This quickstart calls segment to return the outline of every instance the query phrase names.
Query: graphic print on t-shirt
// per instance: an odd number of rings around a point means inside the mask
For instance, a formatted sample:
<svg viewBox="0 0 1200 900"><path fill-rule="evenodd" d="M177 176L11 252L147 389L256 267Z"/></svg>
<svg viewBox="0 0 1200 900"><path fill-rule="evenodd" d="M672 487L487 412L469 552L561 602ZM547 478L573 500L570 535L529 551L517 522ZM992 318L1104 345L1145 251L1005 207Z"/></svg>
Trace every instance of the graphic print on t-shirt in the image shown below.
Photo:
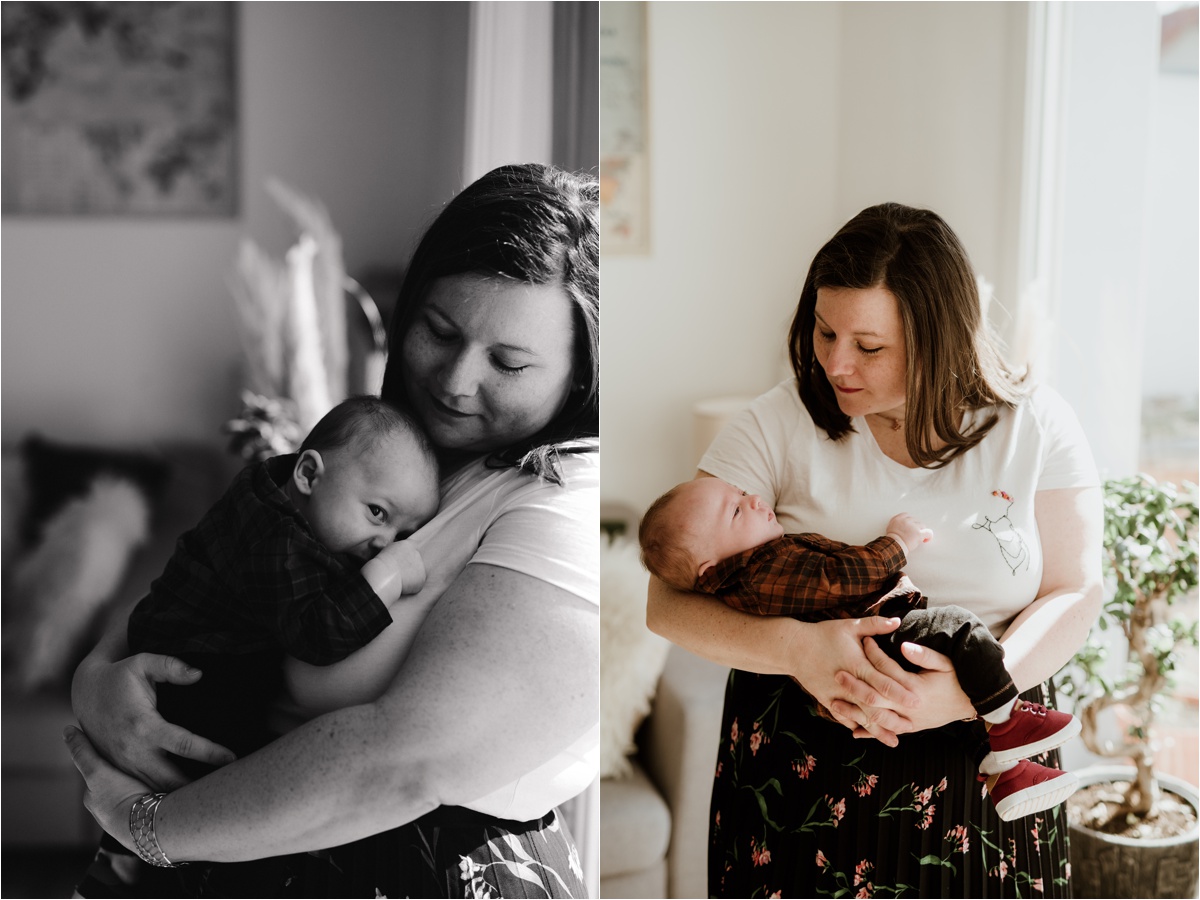
<svg viewBox="0 0 1200 900"><path fill-rule="evenodd" d="M1004 504L1000 517L992 518L985 513L982 517L984 521L973 524L972 528L986 531L995 539L1004 560L1014 575L1022 566L1028 570L1030 563L1030 551L1008 514L1015 500L1007 492L1000 490L993 490L990 495Z"/></svg>

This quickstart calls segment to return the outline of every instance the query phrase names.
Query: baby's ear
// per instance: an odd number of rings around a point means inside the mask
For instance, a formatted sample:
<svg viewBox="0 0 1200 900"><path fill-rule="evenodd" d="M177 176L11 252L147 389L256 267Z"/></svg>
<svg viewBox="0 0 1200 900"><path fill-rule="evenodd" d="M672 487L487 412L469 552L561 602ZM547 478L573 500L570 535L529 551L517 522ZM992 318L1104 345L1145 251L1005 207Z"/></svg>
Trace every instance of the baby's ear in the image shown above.
<svg viewBox="0 0 1200 900"><path fill-rule="evenodd" d="M706 561L701 563L697 574L697 578L702 577L706 571L710 569L715 565L715 561Z"/></svg>
<svg viewBox="0 0 1200 900"><path fill-rule="evenodd" d="M308 449L300 453L293 471L293 481L297 489L304 495L310 495L314 487L324 473L324 463L319 451Z"/></svg>

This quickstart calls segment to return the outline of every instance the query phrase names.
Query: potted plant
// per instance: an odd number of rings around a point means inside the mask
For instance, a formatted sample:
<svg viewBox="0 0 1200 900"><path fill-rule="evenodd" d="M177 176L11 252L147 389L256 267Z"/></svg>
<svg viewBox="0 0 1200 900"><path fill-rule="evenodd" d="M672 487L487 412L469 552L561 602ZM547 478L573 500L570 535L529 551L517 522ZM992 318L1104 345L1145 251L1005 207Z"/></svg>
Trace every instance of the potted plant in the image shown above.
<svg viewBox="0 0 1200 900"><path fill-rule="evenodd" d="M1197 884L1196 790L1185 782L1154 773L1154 717L1172 686L1183 647L1197 645L1197 618L1193 592L1198 582L1197 532L1200 525L1197 486L1186 483L1180 488L1140 475L1104 483L1104 563L1107 597L1098 622L1084 646L1055 679L1059 690L1075 699L1085 747L1100 757L1133 760L1133 767L1103 766L1080 772L1082 788L1067 804L1071 825L1071 858L1076 897L1194 897ZM1118 739L1105 738L1101 713L1112 709L1124 728ZM1118 648L1129 650L1123 667L1110 665L1107 654L1115 634Z"/></svg>

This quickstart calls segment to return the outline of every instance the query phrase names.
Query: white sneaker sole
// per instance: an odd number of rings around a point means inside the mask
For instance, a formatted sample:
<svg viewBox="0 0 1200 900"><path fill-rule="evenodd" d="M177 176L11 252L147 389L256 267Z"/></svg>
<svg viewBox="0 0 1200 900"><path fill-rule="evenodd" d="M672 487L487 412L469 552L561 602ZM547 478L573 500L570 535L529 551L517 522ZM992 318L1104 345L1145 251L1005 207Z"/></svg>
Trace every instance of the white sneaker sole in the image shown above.
<svg viewBox="0 0 1200 900"><path fill-rule="evenodd" d="M1079 779L1074 773L1066 773L1051 780L1028 788L1008 796L996 803L996 811L1002 820L1009 821L1051 808L1063 802L1079 788Z"/></svg>
<svg viewBox="0 0 1200 900"><path fill-rule="evenodd" d="M1073 717L1064 728L1038 742L1010 749L1005 751L988 753L980 763L980 770L986 773L996 771L998 767L1013 763L1059 747L1081 732L1081 721Z"/></svg>

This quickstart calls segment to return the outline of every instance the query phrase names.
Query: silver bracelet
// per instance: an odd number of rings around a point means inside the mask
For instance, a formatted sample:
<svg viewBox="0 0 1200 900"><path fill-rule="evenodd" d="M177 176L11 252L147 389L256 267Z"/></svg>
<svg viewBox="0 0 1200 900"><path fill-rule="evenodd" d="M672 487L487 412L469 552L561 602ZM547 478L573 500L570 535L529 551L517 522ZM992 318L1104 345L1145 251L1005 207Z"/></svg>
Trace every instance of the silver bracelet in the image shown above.
<svg viewBox="0 0 1200 900"><path fill-rule="evenodd" d="M180 864L171 862L157 841L154 825L156 809L166 793L147 793L136 800L131 808L129 826L136 853L144 862L157 867L175 867Z"/></svg>

